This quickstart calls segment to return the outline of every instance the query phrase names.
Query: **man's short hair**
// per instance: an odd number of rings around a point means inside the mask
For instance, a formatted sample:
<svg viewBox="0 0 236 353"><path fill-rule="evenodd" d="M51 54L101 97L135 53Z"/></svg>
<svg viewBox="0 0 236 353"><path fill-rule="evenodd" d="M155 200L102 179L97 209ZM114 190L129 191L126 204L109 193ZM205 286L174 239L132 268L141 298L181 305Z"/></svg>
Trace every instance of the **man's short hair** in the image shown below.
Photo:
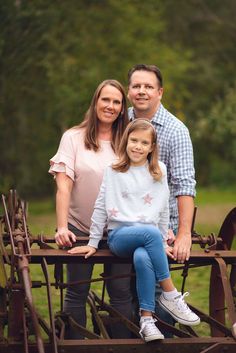
<svg viewBox="0 0 236 353"><path fill-rule="evenodd" d="M131 78L132 74L136 71L146 71L153 72L156 76L160 87L163 87L163 80L162 75L160 70L157 66L153 65L141 64L137 64L129 70L128 75L128 83L130 86Z"/></svg>

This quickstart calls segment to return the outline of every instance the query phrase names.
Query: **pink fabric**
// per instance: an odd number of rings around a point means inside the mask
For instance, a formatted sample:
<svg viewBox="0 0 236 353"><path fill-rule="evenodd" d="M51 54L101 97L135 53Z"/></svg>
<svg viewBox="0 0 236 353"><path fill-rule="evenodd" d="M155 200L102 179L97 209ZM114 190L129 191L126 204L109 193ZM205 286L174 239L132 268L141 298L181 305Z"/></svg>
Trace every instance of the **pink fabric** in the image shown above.
<svg viewBox="0 0 236 353"><path fill-rule="evenodd" d="M84 133L82 129L72 128L63 134L58 150L55 156L50 161L50 166L49 173L54 175L58 172L65 172L74 182L71 197L68 222L85 232L89 233L89 230L95 201L99 192L105 167L109 165L114 161L116 157L111 147L110 141L100 141L101 149L97 152L85 149L84 142Z"/></svg>

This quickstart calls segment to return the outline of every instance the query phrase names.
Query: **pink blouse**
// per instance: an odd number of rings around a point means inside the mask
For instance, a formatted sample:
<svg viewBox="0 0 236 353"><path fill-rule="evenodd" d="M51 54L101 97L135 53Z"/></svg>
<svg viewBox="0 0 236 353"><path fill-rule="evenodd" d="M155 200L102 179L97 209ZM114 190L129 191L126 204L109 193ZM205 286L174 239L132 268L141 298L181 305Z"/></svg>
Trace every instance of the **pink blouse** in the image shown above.
<svg viewBox="0 0 236 353"><path fill-rule="evenodd" d="M91 222L91 218L93 211L95 202L99 192L105 167L109 165L114 161L116 157L109 141L100 140L99 142L101 147L99 151L87 150L84 145L84 129L73 128L66 131L62 136L58 150L55 156L50 161L50 166L49 173L54 175L58 172L65 172L73 181L69 210L68 222L84 232L89 233Z"/></svg>

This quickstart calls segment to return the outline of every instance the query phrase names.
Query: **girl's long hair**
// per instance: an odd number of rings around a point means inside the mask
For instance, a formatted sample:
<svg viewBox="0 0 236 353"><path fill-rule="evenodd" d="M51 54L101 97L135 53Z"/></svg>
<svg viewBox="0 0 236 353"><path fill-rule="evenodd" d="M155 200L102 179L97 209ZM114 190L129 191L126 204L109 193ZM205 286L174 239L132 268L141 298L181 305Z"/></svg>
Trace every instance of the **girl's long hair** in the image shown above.
<svg viewBox="0 0 236 353"><path fill-rule="evenodd" d="M117 119L113 122L112 129L112 133L111 146L115 153L118 153L118 150L121 139L125 129L129 121L128 119L127 104L126 96L125 91L122 85L116 80L109 79L100 83L95 92L93 97L89 108L86 113L83 122L77 127L85 129L85 137L84 139L85 147L90 150L98 151L100 147L98 137L98 119L96 109L96 105L101 93L101 91L104 87L108 85L112 86L116 88L121 92L122 96L122 106L121 111Z"/></svg>
<svg viewBox="0 0 236 353"><path fill-rule="evenodd" d="M116 171L121 172L125 172L129 169L130 165L130 161L129 157L127 153L127 145L129 136L133 131L140 130L150 131L152 140L152 144L153 148L151 152L149 153L147 158L149 166L149 171L152 176L156 181L160 181L162 177L162 173L158 161L158 153L157 138L155 129L149 121L145 119L138 118L129 123L124 132L120 145L118 153L119 158L118 162L114 163L111 167Z"/></svg>

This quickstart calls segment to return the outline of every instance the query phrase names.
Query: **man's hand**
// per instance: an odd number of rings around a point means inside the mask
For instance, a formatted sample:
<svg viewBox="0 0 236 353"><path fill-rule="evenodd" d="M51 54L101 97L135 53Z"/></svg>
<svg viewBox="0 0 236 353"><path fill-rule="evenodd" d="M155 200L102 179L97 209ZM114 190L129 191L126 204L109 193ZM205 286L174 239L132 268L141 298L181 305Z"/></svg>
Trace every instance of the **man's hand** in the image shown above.
<svg viewBox="0 0 236 353"><path fill-rule="evenodd" d="M55 240L57 244L61 247L65 246L70 247L72 246L72 242L76 242L76 237L67 227L63 227L58 229L55 235Z"/></svg>
<svg viewBox="0 0 236 353"><path fill-rule="evenodd" d="M85 254L85 259L86 259L94 254L97 250L97 249L91 246L87 245L85 246L78 246L73 248L69 250L68 251L69 254Z"/></svg>
<svg viewBox="0 0 236 353"><path fill-rule="evenodd" d="M192 244L191 233L178 233L175 240L173 250L173 259L179 263L184 263L184 262L189 260L191 247Z"/></svg>

